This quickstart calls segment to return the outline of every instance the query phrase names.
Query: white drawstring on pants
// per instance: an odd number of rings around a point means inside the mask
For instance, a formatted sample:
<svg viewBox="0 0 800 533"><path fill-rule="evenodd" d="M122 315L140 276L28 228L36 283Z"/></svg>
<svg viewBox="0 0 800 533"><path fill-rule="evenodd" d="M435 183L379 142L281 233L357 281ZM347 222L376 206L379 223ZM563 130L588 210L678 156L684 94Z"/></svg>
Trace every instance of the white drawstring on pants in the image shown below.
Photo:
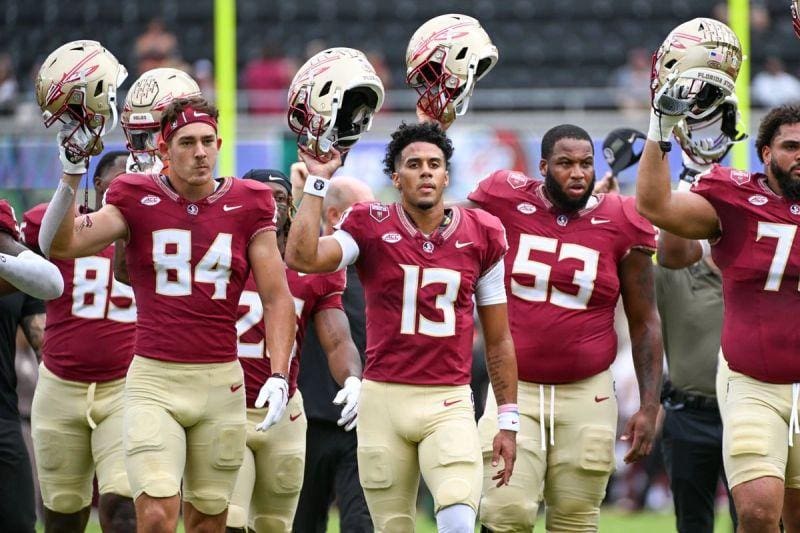
<svg viewBox="0 0 800 533"><path fill-rule="evenodd" d="M544 396L545 384L539 384L539 416L540 434L541 450L544 451L547 449L546 442ZM550 446L554 446L554 414L555 392L555 385L550 385L549 433L550 437L549 442Z"/></svg>
<svg viewBox="0 0 800 533"><path fill-rule="evenodd" d="M789 423L788 440L788 445L793 448L793 434L800 434L800 420L798 416L798 399L800 396L800 383L792 383L792 405Z"/></svg>

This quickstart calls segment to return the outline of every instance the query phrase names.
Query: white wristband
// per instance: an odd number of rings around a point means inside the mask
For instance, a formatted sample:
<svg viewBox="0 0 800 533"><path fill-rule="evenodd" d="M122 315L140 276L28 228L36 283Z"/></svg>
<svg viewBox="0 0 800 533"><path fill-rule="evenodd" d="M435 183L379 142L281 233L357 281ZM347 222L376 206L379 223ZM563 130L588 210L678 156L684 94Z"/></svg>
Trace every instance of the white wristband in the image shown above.
<svg viewBox="0 0 800 533"><path fill-rule="evenodd" d="M671 142L671 135L675 127L683 118L682 116L674 116L661 114L657 114L651 111L649 126L647 137L650 140L658 142Z"/></svg>
<svg viewBox="0 0 800 533"><path fill-rule="evenodd" d="M518 432L520 427L520 417L518 412L514 411L506 411L498 414L498 430L507 430L511 431Z"/></svg>
<svg viewBox="0 0 800 533"><path fill-rule="evenodd" d="M303 190L304 193L316 196L322 198L326 196L330 184L330 180L319 176L309 175L306 180Z"/></svg>

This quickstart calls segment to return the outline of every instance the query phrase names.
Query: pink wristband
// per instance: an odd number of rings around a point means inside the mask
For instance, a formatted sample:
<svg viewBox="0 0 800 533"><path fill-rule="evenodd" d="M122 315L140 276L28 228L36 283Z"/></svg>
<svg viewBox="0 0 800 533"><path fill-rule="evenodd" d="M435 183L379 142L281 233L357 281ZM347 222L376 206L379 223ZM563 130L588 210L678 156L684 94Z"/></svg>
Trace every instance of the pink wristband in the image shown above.
<svg viewBox="0 0 800 533"><path fill-rule="evenodd" d="M514 403L508 403L502 405L498 407L498 414L509 412L513 412L517 413L519 412L518 405Z"/></svg>

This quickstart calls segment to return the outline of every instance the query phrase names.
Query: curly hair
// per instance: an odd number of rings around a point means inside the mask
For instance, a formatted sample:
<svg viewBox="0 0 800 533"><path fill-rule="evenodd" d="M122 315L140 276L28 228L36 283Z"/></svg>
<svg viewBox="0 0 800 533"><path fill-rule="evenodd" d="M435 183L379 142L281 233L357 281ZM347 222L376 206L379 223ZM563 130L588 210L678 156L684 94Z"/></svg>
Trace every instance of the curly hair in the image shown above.
<svg viewBox="0 0 800 533"><path fill-rule="evenodd" d="M762 120L760 124L756 141L756 148L758 157L761 162L764 163L762 152L764 147L769 146L782 125L800 123L800 106L796 105L784 105L771 109L768 113Z"/></svg>
<svg viewBox="0 0 800 533"><path fill-rule="evenodd" d="M433 144L440 148L444 155L446 169L450 168L450 162L454 149L451 141L439 125L431 122L408 124L403 122L396 131L392 133L391 140L387 146L384 161L384 172L390 176L395 172L402 152L408 145L414 142L423 142Z"/></svg>

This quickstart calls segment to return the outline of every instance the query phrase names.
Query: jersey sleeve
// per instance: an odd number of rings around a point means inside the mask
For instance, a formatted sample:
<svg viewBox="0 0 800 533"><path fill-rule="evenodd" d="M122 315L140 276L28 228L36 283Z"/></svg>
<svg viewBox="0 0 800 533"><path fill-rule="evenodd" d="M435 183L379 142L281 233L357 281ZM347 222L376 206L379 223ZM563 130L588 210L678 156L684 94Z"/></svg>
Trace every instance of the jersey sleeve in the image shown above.
<svg viewBox="0 0 800 533"><path fill-rule="evenodd" d="M481 210L476 210L479 214L479 219L484 229L487 245L485 249L481 264L481 273L482 275L489 271L499 262L503 260L508 248L508 244L505 229L500 220L494 216Z"/></svg>
<svg viewBox="0 0 800 533"><path fill-rule="evenodd" d="M0 231L10 234L15 240L20 238L19 237L18 227L13 208L6 200L0 200Z"/></svg>
<svg viewBox="0 0 800 533"><path fill-rule="evenodd" d="M619 196L622 206L622 212L626 222L626 234L629 240L626 246L628 250L635 249L642 251L651 255L655 253L656 249L656 229L650 222L638 213L635 206L635 199L631 197L627 197Z"/></svg>
<svg viewBox="0 0 800 533"><path fill-rule="evenodd" d="M333 273L322 275L319 280L319 295L313 313L328 309L339 309L343 310L342 295L345 289L346 281L346 270L341 270Z"/></svg>
<svg viewBox="0 0 800 533"><path fill-rule="evenodd" d="M128 178L129 175L123 175L117 177L112 181L103 198L103 204L112 205L119 209L126 221L129 220L128 210L129 202L131 195L131 185Z"/></svg>
<svg viewBox="0 0 800 533"><path fill-rule="evenodd" d="M506 181L506 175L509 171L501 170L492 173L488 176L478 182L474 190L468 194L467 199L473 202L482 208L484 208L496 199L498 190Z"/></svg>
<svg viewBox="0 0 800 533"><path fill-rule="evenodd" d="M363 249L367 239L368 231L371 226L369 203L356 203L343 213L342 217L338 223L333 227L338 230L342 230L348 233L358 245L359 249Z"/></svg>
<svg viewBox="0 0 800 533"><path fill-rule="evenodd" d="M259 234L265 231L276 231L277 227L278 212L272 191L269 187L261 183L250 180L242 180L253 192L252 197L256 207L252 211L253 215L251 225L248 230L250 235L248 241L249 242Z"/></svg>
<svg viewBox="0 0 800 533"><path fill-rule="evenodd" d="M38 242L39 234L44 213L46 209L46 204L40 204L25 212L23 216L23 221L21 229L21 238L23 243L30 248L34 250L38 250L39 246Z"/></svg>
<svg viewBox="0 0 800 533"><path fill-rule="evenodd" d="M734 181L741 184L744 184L750 181L751 177L750 173L741 171L728 169L715 164L711 169L697 176L692 186L691 191L703 197L718 210L727 204L728 192L730 185Z"/></svg>

